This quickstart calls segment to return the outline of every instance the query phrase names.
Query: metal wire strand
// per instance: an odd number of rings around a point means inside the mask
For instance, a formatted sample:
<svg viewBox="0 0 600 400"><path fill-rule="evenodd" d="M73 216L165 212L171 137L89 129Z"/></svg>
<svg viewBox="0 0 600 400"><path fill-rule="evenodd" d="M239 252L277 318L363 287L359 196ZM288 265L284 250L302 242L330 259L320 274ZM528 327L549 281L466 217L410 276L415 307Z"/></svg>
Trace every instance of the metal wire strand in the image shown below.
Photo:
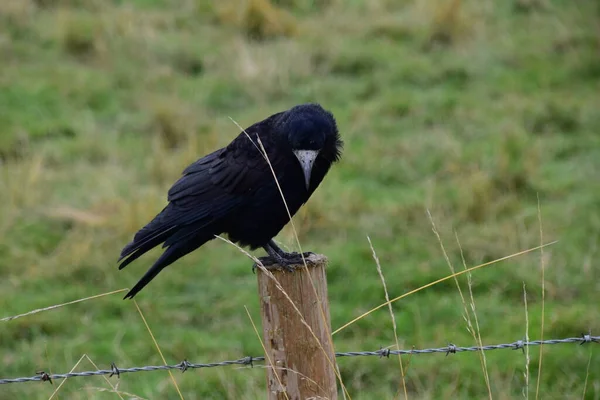
<svg viewBox="0 0 600 400"><path fill-rule="evenodd" d="M523 349L527 346L552 345L571 343L577 343L581 345L588 343L600 343L600 336L594 336L590 334L582 334L582 336L559 339L536 340L527 342L520 340L510 343L480 346L460 347L451 343L444 347L420 349L400 350L381 349L373 351L338 352L335 357L349 357L376 356L382 358L394 355L443 353L447 355L464 352L485 351L504 349L518 350ZM253 366L254 362L264 361L265 357L253 357L249 356L240 359L209 363L191 363L185 360L178 364L170 365L147 366L118 369L113 362L110 369L59 374L48 374L42 371L35 376L6 379L0 379L0 384L18 383L42 381L52 382L54 380L76 377L107 375L120 377L121 374L139 372L177 369L183 372L189 369L210 368L236 365Z"/></svg>

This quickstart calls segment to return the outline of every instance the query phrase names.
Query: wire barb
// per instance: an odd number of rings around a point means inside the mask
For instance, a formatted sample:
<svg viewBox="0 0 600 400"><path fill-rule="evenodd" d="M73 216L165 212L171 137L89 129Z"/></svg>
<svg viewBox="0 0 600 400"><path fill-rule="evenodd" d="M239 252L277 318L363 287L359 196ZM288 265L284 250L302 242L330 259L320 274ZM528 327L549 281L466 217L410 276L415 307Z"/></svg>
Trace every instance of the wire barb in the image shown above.
<svg viewBox="0 0 600 400"><path fill-rule="evenodd" d="M110 375L109 374L109 378L115 375L116 375L119 380L120 378L120 372L115 363L113 361L111 364L111 371L112 371Z"/></svg>
<svg viewBox="0 0 600 400"><path fill-rule="evenodd" d="M243 364L246 365L250 365L251 368L253 368L253 360L255 360L256 359L251 356L249 356L245 358Z"/></svg>
<svg viewBox="0 0 600 400"><path fill-rule="evenodd" d="M527 346L554 345L558 344L575 343L581 345L589 343L600 343L600 336L594 336L590 333L580 335L582 336L559 339L550 339L530 341L518 340L511 343L465 347L459 347L452 343L444 347L434 348L402 350L392 350L384 348L374 351L337 352L335 357L347 357L370 356L384 357L388 358L392 355L413 355L437 353L454 354L460 352L487 351L502 349L523 350ZM174 365L147 366L118 369L115 363L111 363L111 369L80 372L73 372L61 374L49 374L43 371L36 372L36 376L7 379L0 379L0 384L19 383L40 381L54 384L52 380L76 377L107 375L111 377L115 375L119 378L121 373L147 372L152 371L178 369L184 372L189 369L209 368L236 365L248 366L253 367L253 363L265 361L265 357L256 357L249 356L239 359L211 363L199 364L190 363L186 360Z"/></svg>
<svg viewBox="0 0 600 400"><path fill-rule="evenodd" d="M524 355L525 351L525 347L524 342L523 340L518 340L518 341L514 343L514 350L518 350L521 349Z"/></svg>
<svg viewBox="0 0 600 400"><path fill-rule="evenodd" d="M44 371L39 371L35 373L39 376L40 379L39 380L43 382L48 382L51 384L53 384L52 379L50 375Z"/></svg>
<svg viewBox="0 0 600 400"><path fill-rule="evenodd" d="M380 358L384 357L389 358L390 356L390 349L388 348L380 348L379 353Z"/></svg>
<svg viewBox="0 0 600 400"><path fill-rule="evenodd" d="M581 340L580 345L582 345L588 343L598 343L600 342L598 338L599 337L592 337L591 332L587 334L581 334Z"/></svg>
<svg viewBox="0 0 600 400"><path fill-rule="evenodd" d="M182 373L186 372L191 365L185 358L178 366L181 370Z"/></svg>
<svg viewBox="0 0 600 400"><path fill-rule="evenodd" d="M450 354L456 354L457 350L457 346L455 344L451 343L449 343L447 349L446 353L446 357Z"/></svg>

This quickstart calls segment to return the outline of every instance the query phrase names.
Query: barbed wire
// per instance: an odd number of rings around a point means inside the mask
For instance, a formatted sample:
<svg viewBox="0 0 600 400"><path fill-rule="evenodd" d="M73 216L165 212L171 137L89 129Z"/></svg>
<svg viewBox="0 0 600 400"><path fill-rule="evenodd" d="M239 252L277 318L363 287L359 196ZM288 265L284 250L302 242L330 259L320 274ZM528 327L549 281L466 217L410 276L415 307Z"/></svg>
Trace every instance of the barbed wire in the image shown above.
<svg viewBox="0 0 600 400"><path fill-rule="evenodd" d="M374 351L339 352L334 355L339 358L344 357L375 356L388 358L392 355L413 355L437 353L453 354L462 352L483 351L502 349L523 350L528 346L551 345L570 343L578 343L582 345L588 343L600 343L600 336L593 336L589 334L583 334L579 337L574 337L559 339L552 339L528 341L520 340L510 343L480 346L460 347L450 343L446 347L403 350L392 350L388 348L384 348ZM43 371L37 372L36 376L7 379L0 379L0 384L19 383L42 381L51 383L55 380L76 377L107 375L111 377L115 375L120 378L121 374L128 373L178 369L184 372L189 369L209 368L236 365L253 366L253 362L260 362L265 360L264 356L256 357L248 356L240 359L209 363L191 363L185 360L178 364L171 365L147 366L119 369L113 362L110 369L80 372L74 372L59 374L49 374Z"/></svg>

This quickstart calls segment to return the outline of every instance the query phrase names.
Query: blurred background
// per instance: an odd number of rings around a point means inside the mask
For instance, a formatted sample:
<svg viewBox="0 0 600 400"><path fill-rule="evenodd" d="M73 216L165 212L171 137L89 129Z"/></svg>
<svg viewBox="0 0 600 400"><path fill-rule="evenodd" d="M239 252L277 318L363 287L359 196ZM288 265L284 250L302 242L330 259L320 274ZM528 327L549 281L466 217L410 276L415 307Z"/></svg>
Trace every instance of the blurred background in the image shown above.
<svg viewBox="0 0 600 400"><path fill-rule="evenodd" d="M240 132L231 119L244 127L301 102L318 102L335 114L346 147L342 159L295 219L303 249L327 254L330 303L334 330L384 301L384 291L366 235L379 257L391 298L451 274L449 263L457 270L487 262L557 239L558 244L475 271L470 285L483 344L507 343L542 334L542 262L545 269L545 339L600 332L600 275L597 258L600 253L600 4L593 0L471 0L221 0L2 0L0 6L0 318L132 286L159 254L156 250L119 273L115 260L132 235L165 205L166 191L190 162L228 143ZM227 243L215 240L170 267L136 298L168 363L216 361L262 355L262 347L243 306L260 326L256 284L249 259ZM67 372L86 354L76 370L107 368L113 360L119 368L163 363L133 302L121 300L121 293L0 323L0 378ZM529 368L521 350L487 352L485 369L477 353L419 355L403 358L408 396L415 399L451 398L518 398L539 388L540 398L600 398L600 354L591 354L592 346L544 346L541 377L538 382L539 348L531 348ZM449 280L393 303L400 348L476 345L465 316L474 317L465 274L457 279L468 304L464 306L455 281ZM185 399L264 399L265 369L228 367L174 374ZM352 399L404 398L398 360L369 357L339 359L342 377ZM334 336L336 351L374 350L397 345L388 309L383 307ZM180 398L166 372L123 374L117 390L148 399ZM118 399L102 377L68 379L55 399ZM48 399L58 382L2 385L0 399ZM277 239L294 250L292 230L285 229Z"/></svg>

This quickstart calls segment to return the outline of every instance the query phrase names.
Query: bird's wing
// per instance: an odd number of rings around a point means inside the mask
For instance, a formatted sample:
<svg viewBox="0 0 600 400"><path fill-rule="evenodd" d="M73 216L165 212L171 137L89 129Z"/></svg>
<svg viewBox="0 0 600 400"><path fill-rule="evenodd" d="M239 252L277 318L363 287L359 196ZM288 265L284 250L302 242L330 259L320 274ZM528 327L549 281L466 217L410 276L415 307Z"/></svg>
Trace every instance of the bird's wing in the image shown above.
<svg viewBox="0 0 600 400"><path fill-rule="evenodd" d="M220 232L219 224L223 219L237 212L247 201L254 190L264 185L272 184L274 178L266 161L256 142L256 132L252 132L249 139L243 132L228 146L203 157L184 170L183 175L171 188L168 193L169 205L151 222L136 234L133 241L122 250L120 270L144 253L161 243L167 249L129 293L125 297L132 297L138 292L164 268L176 260L197 248ZM272 166L276 171L283 161L281 155L274 151L268 151L273 147L268 137L263 140Z"/></svg>
<svg viewBox="0 0 600 400"><path fill-rule="evenodd" d="M217 210L212 209L213 213L218 214L221 207L228 209L243 197L262 185L272 182L273 177L268 165L261 151L250 138L239 136L228 146L197 161L184 170L183 175L170 189L168 195L168 201L181 208L192 207L197 210L199 206L204 205L207 199L211 199L212 206L218 206ZM270 156L270 162L274 165L280 164L280 158L275 153L275 157ZM214 204L216 199L225 204Z"/></svg>
<svg viewBox="0 0 600 400"><path fill-rule="evenodd" d="M272 124L282 113L277 113L265 120L252 125L237 136L229 145L202 158L189 166L183 171L183 176L169 189L168 200L179 206L184 208L188 205L195 207L206 197L223 196L225 200L228 195L237 197L246 195L258 187L272 182L273 177L269 167L269 162L274 168L281 166L286 156L278 150L272 132ZM269 160L268 164L265 159L265 150Z"/></svg>

